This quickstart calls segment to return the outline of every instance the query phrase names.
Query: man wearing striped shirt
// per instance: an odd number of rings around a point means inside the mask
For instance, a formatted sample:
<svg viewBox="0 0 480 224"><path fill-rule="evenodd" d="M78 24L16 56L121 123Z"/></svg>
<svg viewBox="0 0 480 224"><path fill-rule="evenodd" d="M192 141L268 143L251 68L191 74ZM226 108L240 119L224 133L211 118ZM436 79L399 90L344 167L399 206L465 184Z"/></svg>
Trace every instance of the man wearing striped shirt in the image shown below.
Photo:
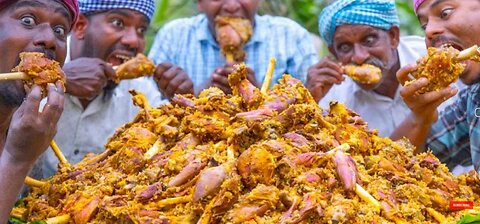
<svg viewBox="0 0 480 224"><path fill-rule="evenodd" d="M441 90L418 95L414 92L427 85L428 81L422 78L404 87L401 93L406 103L413 112L392 135L392 140L407 136L420 151L429 148L438 157L451 168L456 167L472 167L480 173L480 83L479 75L480 71L480 63L468 61L464 72L460 77L462 81L470 86L459 93L458 100L440 113L437 112L437 106L451 96L455 95L458 90L448 87ZM449 44L461 50L476 44L480 44L480 26L476 23L480 18L480 1L450 0L414 0L415 10L426 35L426 46L438 47L444 44ZM396 74L401 83L405 83L408 79L408 74L415 69L414 66L405 66ZM464 168L463 172L469 170Z"/></svg>
<svg viewBox="0 0 480 224"><path fill-rule="evenodd" d="M174 93L181 93L188 92L191 87L189 81L193 82L194 93L198 94L201 90L212 86L216 86L227 92L231 91L228 85L227 76L233 69L232 64L226 63L225 59L220 52L219 44L215 41L214 20L216 16L222 16L239 17L251 20L253 27L253 35L245 45L246 59L245 63L251 69L249 79L259 86L264 78L270 58L275 57L277 61L272 82L275 83L285 72L305 82L308 67L317 61L316 52L309 34L306 30L290 19L265 15L266 16L258 16L257 11L260 0L223 0L219 1L207 0L198 0L197 4L201 14L193 17L176 20L165 25L158 33L149 55L158 65L156 75L157 82L164 96L172 97Z"/></svg>

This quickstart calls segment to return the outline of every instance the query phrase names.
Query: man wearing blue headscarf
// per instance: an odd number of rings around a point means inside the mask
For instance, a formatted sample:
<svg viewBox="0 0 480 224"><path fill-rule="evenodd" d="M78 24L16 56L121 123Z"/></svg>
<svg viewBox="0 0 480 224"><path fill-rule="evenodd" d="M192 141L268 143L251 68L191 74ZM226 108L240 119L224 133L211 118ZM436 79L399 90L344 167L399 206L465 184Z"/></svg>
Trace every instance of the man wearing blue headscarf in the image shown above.
<svg viewBox="0 0 480 224"><path fill-rule="evenodd" d="M396 11L394 0L338 0L326 7L319 17L319 26L320 34L328 45L328 49L335 58L326 57L316 64L310 67L307 76L307 87L322 107L327 108L330 101L340 101L358 113L368 123L370 128L378 129L380 136L389 136L394 129L408 115L409 110L399 94L399 84L396 78L396 72L401 66L413 63L421 56L427 53L423 38L410 36L400 38L399 21ZM341 66L349 64L357 65L370 64L380 68L382 72L382 77L378 83L366 84L359 83L348 77L343 76L344 70Z"/></svg>
<svg viewBox="0 0 480 224"><path fill-rule="evenodd" d="M64 153L68 161L72 163L78 162L88 153L102 153L109 137L113 134L115 130L134 118L139 111L132 103L131 96L128 92L129 89L136 89L146 94L153 106L159 106L161 99L161 94L153 80L146 78L141 78L133 80L124 80L117 85L113 83L110 79L114 73L112 66L121 64L124 60L144 51L146 31L154 12L155 5L154 0L78 0L81 14L71 32L69 47L70 53L67 62L63 68L67 76L64 112L58 123L58 132L54 139ZM46 161L44 167L45 176L53 175L57 167L58 161L53 153L47 151Z"/></svg>

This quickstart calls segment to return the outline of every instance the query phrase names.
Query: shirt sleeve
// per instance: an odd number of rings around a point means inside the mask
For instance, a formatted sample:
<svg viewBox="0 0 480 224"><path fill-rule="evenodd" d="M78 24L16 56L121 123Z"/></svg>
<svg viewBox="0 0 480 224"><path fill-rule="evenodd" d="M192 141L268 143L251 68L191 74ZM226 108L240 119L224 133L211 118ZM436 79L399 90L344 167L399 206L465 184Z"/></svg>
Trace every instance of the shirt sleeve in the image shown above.
<svg viewBox="0 0 480 224"><path fill-rule="evenodd" d="M173 60L168 56L172 55L171 48L171 47L173 43L171 40L171 36L173 35L170 31L167 24L161 29L159 31L156 35L152 46L148 55L148 57L154 61L156 65L167 61L171 62Z"/></svg>
<svg viewBox="0 0 480 224"><path fill-rule="evenodd" d="M439 114L439 119L431 128L426 144L427 148L433 151L436 156L451 169L457 165L471 165L471 157L469 131L468 113L467 107L469 99L468 88L460 92L456 102L445 108L445 110Z"/></svg>

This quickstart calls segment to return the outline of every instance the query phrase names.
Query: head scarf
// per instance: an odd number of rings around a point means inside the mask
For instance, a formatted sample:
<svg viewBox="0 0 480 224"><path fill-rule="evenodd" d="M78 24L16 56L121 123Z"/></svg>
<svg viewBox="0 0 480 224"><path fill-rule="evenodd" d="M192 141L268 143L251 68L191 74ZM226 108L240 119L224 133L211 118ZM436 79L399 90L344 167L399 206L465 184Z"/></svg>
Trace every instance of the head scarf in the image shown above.
<svg viewBox="0 0 480 224"><path fill-rule="evenodd" d="M417 12L417 11L420 6L425 0L416 0L412 1L414 2L414 10L416 14Z"/></svg>
<svg viewBox="0 0 480 224"><path fill-rule="evenodd" d="M137 11L145 15L148 19L150 21L154 14L155 6L154 0L78 0L79 2L81 14L85 14L94 12L98 12L105 11L115 9L129 9Z"/></svg>
<svg viewBox="0 0 480 224"><path fill-rule="evenodd" d="M382 29L388 30L394 25L398 26L400 22L399 21L396 10L394 0L336 0L325 8L324 8L319 17L319 28L320 34L325 41L330 45L333 43L333 39L334 33L337 27L346 24L363 25L367 25Z"/></svg>
<svg viewBox="0 0 480 224"><path fill-rule="evenodd" d="M79 15L79 8L77 0L60 0L67 8L71 14L73 19L73 24L75 23ZM11 4L17 1L18 0L0 0L0 4L1 4L0 8L2 8L2 9Z"/></svg>

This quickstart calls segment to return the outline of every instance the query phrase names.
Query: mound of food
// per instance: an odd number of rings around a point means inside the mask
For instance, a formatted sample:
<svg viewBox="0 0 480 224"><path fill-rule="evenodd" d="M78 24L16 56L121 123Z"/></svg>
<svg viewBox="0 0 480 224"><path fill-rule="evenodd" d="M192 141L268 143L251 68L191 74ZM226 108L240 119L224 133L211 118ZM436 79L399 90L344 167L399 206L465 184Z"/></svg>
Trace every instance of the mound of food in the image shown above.
<svg viewBox="0 0 480 224"><path fill-rule="evenodd" d="M151 109L141 94L135 93L135 104L143 108L134 120L117 130L108 142L105 153L88 156L78 164L62 168L56 175L46 180L44 185L33 189L31 193L11 214L26 221L47 220L51 223L352 223L417 223L454 222L468 211L450 211L449 201L473 201L479 206L480 181L477 173L455 177L430 152L414 155L412 146L405 142L396 142L378 136L376 131L367 130L367 124L356 114L341 104L332 102L328 113L320 108L300 81L286 75L265 95L247 80L246 65L241 65L228 77L234 94L226 95L217 88L206 89L197 98L190 95L176 95L170 104Z"/></svg>

